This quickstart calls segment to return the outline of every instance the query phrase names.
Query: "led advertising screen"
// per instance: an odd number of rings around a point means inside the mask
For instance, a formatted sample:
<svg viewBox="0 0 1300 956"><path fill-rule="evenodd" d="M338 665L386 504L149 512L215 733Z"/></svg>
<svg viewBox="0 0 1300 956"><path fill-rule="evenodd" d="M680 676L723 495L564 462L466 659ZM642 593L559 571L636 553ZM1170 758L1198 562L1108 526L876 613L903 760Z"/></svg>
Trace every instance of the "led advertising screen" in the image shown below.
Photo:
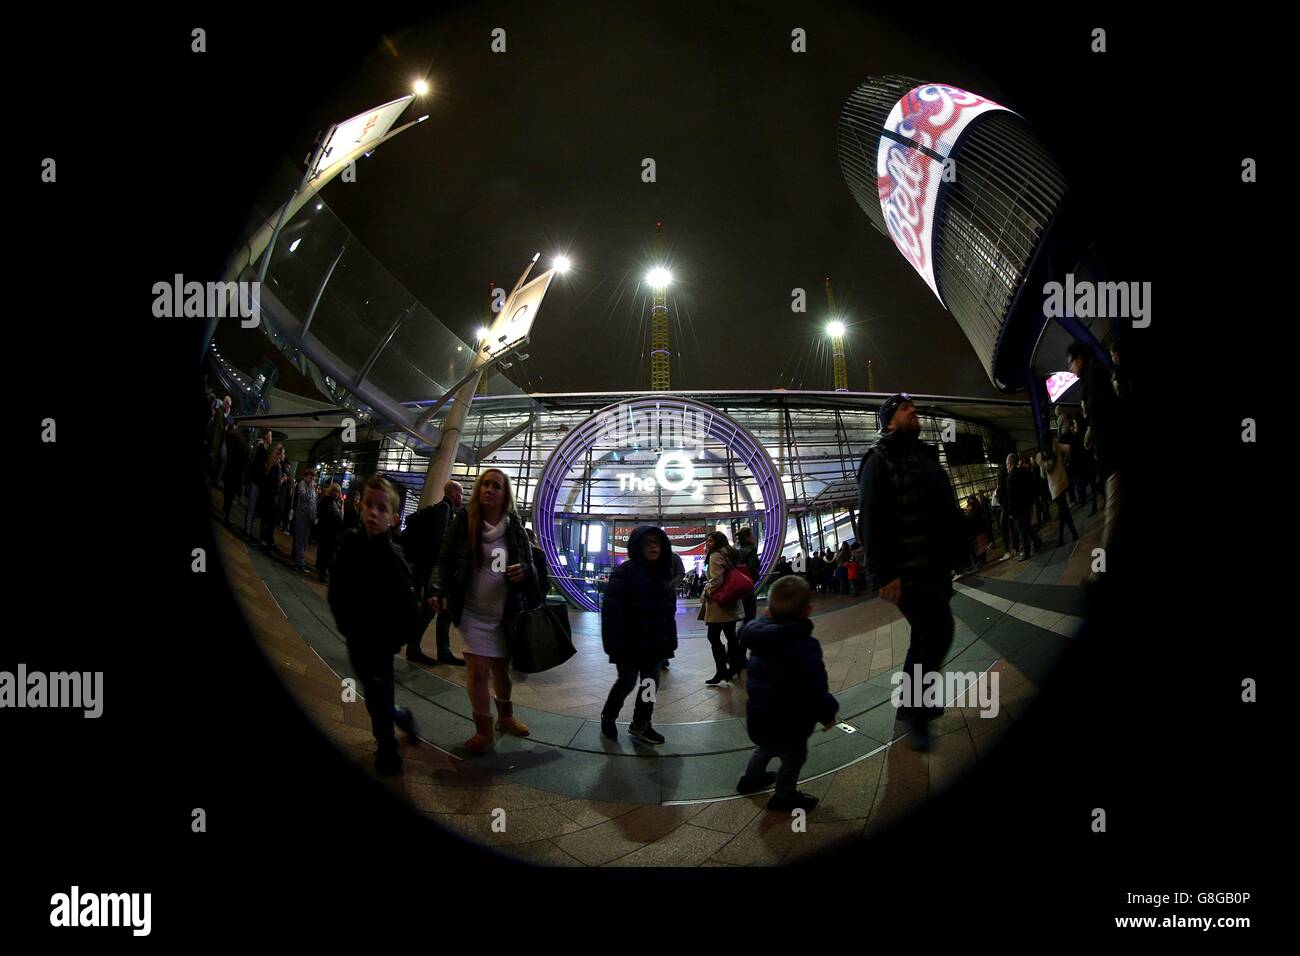
<svg viewBox="0 0 1300 956"><path fill-rule="evenodd" d="M702 557L705 552L707 535L714 529L701 525L690 526L666 526L662 528L668 536L674 552L685 560L694 557ZM636 525L615 525L611 544L616 563L620 561L627 555L627 541Z"/></svg>
<svg viewBox="0 0 1300 956"><path fill-rule="evenodd" d="M1068 371L1057 371L1046 378L1046 387L1050 401L1055 402L1078 381L1078 376Z"/></svg>
<svg viewBox="0 0 1300 956"><path fill-rule="evenodd" d="M942 84L925 84L910 91L891 109L880 138L877 160L877 186L883 217L896 246L928 284L942 305L942 297L937 289L932 260L932 239L936 203L941 182L945 179L944 164L970 122L985 112L1007 109L976 94ZM954 167L949 175L959 175Z"/></svg>

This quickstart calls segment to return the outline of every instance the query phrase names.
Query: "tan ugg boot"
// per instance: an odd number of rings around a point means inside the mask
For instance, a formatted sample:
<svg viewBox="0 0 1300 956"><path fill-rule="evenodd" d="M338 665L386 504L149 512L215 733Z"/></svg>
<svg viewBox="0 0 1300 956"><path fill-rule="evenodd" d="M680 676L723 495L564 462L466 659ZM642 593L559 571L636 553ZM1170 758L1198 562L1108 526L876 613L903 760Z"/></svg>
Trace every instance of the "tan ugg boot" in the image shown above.
<svg viewBox="0 0 1300 956"><path fill-rule="evenodd" d="M522 737L529 736L530 730L526 725L514 717L512 702L496 700L499 715L495 729Z"/></svg>
<svg viewBox="0 0 1300 956"><path fill-rule="evenodd" d="M495 738L491 713L484 715L474 713L473 718L477 732L465 742L465 748L472 755L482 755L492 748Z"/></svg>

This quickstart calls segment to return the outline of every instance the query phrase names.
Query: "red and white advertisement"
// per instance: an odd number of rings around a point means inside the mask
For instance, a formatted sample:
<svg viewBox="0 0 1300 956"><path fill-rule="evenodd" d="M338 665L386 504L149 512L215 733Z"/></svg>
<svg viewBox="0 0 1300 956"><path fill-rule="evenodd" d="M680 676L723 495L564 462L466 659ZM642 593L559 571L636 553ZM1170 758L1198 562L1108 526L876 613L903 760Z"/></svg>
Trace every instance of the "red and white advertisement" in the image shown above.
<svg viewBox="0 0 1300 956"><path fill-rule="evenodd" d="M1007 109L997 103L961 89L939 84L925 84L910 91L891 110L880 138L877 161L878 193L885 222L897 247L919 273L942 303L933 270L932 245L935 209L940 185L945 179L944 164L970 122L985 112ZM961 172L952 166L947 179L959 176Z"/></svg>
<svg viewBox="0 0 1300 956"><path fill-rule="evenodd" d="M703 557L706 547L706 539L712 528L699 525L690 526L666 526L662 528L668 536L674 552L688 564L691 557ZM616 525L611 543L611 551L614 556L621 557L627 555L627 540L637 525Z"/></svg>

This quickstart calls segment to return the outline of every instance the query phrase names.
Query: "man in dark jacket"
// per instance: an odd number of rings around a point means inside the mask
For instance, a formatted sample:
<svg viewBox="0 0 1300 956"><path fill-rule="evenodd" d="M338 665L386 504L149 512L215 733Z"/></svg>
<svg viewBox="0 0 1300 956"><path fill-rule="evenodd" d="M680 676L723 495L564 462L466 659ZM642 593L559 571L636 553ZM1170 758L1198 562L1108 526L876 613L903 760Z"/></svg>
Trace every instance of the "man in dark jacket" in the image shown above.
<svg viewBox="0 0 1300 956"><path fill-rule="evenodd" d="M227 528L231 527L231 513L235 499L238 497L244 484L245 474L248 466L249 452L247 441L236 426L232 424L227 430L225 441L226 445L226 456L222 483L223 497L223 510L224 522Z"/></svg>
<svg viewBox="0 0 1300 956"><path fill-rule="evenodd" d="M744 613L743 623L747 623L756 618L756 593L760 584L759 578L760 562L759 555L752 528L746 527L737 531L736 544L736 551L739 565L745 566L754 585L754 590L742 598Z"/></svg>
<svg viewBox="0 0 1300 956"><path fill-rule="evenodd" d="M328 600L338 628L346 641L351 668L362 688L378 749L375 769L384 776L400 773L402 763L393 729L396 722L415 742L416 728L410 710L396 707L393 657L407 641L411 632L422 622L407 564L388 534L399 496L388 481L375 475L363 485L361 527L343 534L331 573Z"/></svg>
<svg viewBox="0 0 1300 956"><path fill-rule="evenodd" d="M868 572L880 583L880 596L898 605L912 632L903 671L910 681L918 664L925 675L938 670L954 638L954 623L949 604L952 594L952 571L964 563L967 545L963 521L949 478L939 463L937 449L919 440L920 420L908 394L893 395L879 408L880 437L864 456L859 469L859 511ZM928 721L942 714L942 708L900 707L899 716L911 727L911 744L916 750L929 747Z"/></svg>
<svg viewBox="0 0 1300 956"><path fill-rule="evenodd" d="M248 467L245 485L245 493L246 511L244 523L245 537L252 541L253 535L252 527L254 518L260 515L259 502L261 487L264 478L272 440L272 433L269 429L262 432L258 443L255 447Z"/></svg>
<svg viewBox="0 0 1300 956"><path fill-rule="evenodd" d="M1067 349L1069 370L1082 380L1082 405L1092 431L1092 449L1097 479L1105 486L1105 510L1101 546L1106 555L1107 567L1113 570L1113 552L1120 523L1121 499L1120 473L1125 455L1126 436L1123 409L1109 371L1104 364L1094 357L1084 343L1075 340ZM1094 573L1089 579L1095 583L1097 577Z"/></svg>
<svg viewBox="0 0 1300 956"><path fill-rule="evenodd" d="M428 582L439 556L444 535L452 520L463 508L463 487L453 479L444 485L444 497L437 503L418 510L408 518L400 541L406 558L413 568L414 579L419 589L419 598L426 625L412 639L406 650L406 658L413 662L435 665L440 663L464 667L465 661L452 653L450 647L451 614L442 610L436 614L436 659L424 654L420 645L428 622L434 619L435 614L428 600Z"/></svg>
<svg viewBox="0 0 1300 956"><path fill-rule="evenodd" d="M1042 542L1033 523L1033 508L1037 493L1037 479L1029 465L1026 456L1022 455L1018 457L1008 456L1008 483L1012 516L1016 527L1020 543L1019 561L1028 560L1032 553L1042 549Z"/></svg>
<svg viewBox="0 0 1300 956"><path fill-rule="evenodd" d="M636 689L633 717L629 730L630 737L651 744L664 743L664 738L653 729L651 722L662 662L671 656L677 647L675 620L676 601L670 583L674 575L672 550L667 534L660 528L646 525L636 528L628 538L628 559L614 569L610 576L601 609L602 643L611 663L617 667L618 677L609 694L601 716L601 733L610 740L617 740L617 717L631 691Z"/></svg>
<svg viewBox="0 0 1300 956"><path fill-rule="evenodd" d="M775 783L775 792L767 807L784 813L796 809L813 810L818 803L817 798L797 790L798 775L807 758L807 739L818 722L827 730L834 724L839 704L829 691L828 679L819 642L812 635L811 590L801 576L792 575L781 578L771 587L765 616L745 625L741 633L751 653L747 685L747 732L756 746L745 773L736 784L739 793L754 793ZM766 769L773 757L781 761L776 775Z"/></svg>

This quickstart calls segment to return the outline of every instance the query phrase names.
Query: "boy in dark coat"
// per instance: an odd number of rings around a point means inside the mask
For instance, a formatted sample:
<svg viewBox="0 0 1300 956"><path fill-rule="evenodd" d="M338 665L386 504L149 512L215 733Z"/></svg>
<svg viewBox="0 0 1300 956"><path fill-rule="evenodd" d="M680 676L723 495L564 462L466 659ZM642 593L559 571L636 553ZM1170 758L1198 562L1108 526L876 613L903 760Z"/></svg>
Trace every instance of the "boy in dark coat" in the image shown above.
<svg viewBox="0 0 1300 956"><path fill-rule="evenodd" d="M408 709L396 707L393 657L406 643L413 630L423 625L407 564L389 534L399 495L388 481L375 475L364 483L360 508L361 526L342 534L331 572L328 599L339 630L345 637L352 669L362 687L378 750L376 768L381 775L400 774L402 765L394 732L395 722L415 742L417 738L413 716Z"/></svg>
<svg viewBox="0 0 1300 956"><path fill-rule="evenodd" d="M755 793L775 783L775 790L767 809L787 813L795 809L813 810L819 802L817 798L797 790L798 775L807 757L807 739L818 722L828 731L834 725L839 703L830 693L820 645L812 635L810 586L800 575L789 575L778 580L770 589L766 614L744 626L741 639L750 652L748 679L747 730L756 747L746 771L737 784L738 793ZM773 757L780 758L779 772L773 774L766 769Z"/></svg>
<svg viewBox="0 0 1300 956"><path fill-rule="evenodd" d="M652 728L651 720L662 662L671 656L677 647L675 620L676 599L671 586L674 570L670 542L665 532L653 525L635 528L628 541L628 558L611 573L601 610L602 644L611 662L618 667L618 678L611 690L601 716L602 734L610 740L617 740L616 720L629 692L636 688L637 693L629 736L647 743L660 744L665 739Z"/></svg>

